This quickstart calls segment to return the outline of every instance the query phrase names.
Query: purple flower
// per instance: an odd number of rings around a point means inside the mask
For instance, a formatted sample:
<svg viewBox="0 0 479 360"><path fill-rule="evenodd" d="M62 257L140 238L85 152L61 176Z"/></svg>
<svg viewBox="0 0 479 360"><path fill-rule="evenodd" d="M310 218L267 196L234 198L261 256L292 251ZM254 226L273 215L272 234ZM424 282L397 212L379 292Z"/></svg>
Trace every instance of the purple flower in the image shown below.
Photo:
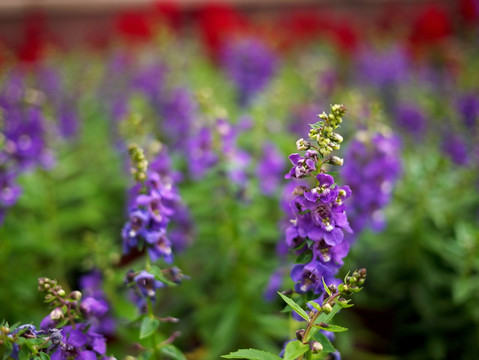
<svg viewBox="0 0 479 360"><path fill-rule="evenodd" d="M285 175L285 179L296 178L298 179L303 178L309 175L316 170L316 166L318 159L318 155L317 151L313 150L307 150L303 158L299 153L294 153L289 156L289 158L293 166L289 172Z"/></svg>
<svg viewBox="0 0 479 360"><path fill-rule="evenodd" d="M258 179L260 183L260 188L263 193L267 195L270 195L274 193L278 187L280 180L280 174L283 172L284 164L283 156L277 148L273 143L266 143L263 148L263 156L260 160L258 164L256 172Z"/></svg>
<svg viewBox="0 0 479 360"><path fill-rule="evenodd" d="M463 122L468 129L473 129L477 128L479 119L479 95L472 93L466 93L460 97L457 101L457 108Z"/></svg>
<svg viewBox="0 0 479 360"><path fill-rule="evenodd" d="M345 182L349 184L354 195L350 201L348 211L353 230L359 233L366 227L370 227L374 230L380 230L384 225L384 218L381 210L390 202L392 191L401 171L401 162L400 157L401 143L399 138L393 135L360 133L358 137L351 142L345 156L350 159L343 167L341 174Z"/></svg>
<svg viewBox="0 0 479 360"><path fill-rule="evenodd" d="M401 103L396 109L396 113L395 117L397 125L401 128L405 130L415 137L419 137L423 135L426 129L427 124L425 115L423 111L417 105L410 103Z"/></svg>
<svg viewBox="0 0 479 360"><path fill-rule="evenodd" d="M363 49L356 58L357 60L357 73L361 82L382 88L395 85L406 82L409 77L410 65L404 49L397 46L391 46L391 47L379 50L369 48Z"/></svg>
<svg viewBox="0 0 479 360"><path fill-rule="evenodd" d="M82 276L79 281L80 283L80 288L84 297L80 305L80 308L84 313L87 318L93 332L95 332L107 336L114 334L116 326L115 321L110 312L110 306L102 287L103 282L101 274L98 270L95 270L86 275Z"/></svg>
<svg viewBox="0 0 479 360"><path fill-rule="evenodd" d="M0 169L0 208L4 208L13 206L17 201L22 192L21 187L15 184L16 176L11 173L5 173Z"/></svg>
<svg viewBox="0 0 479 360"><path fill-rule="evenodd" d="M329 267L318 261L313 261L306 264L296 264L293 268L291 272L291 276L292 280L296 282L295 286L295 290L298 292L303 293L311 291L315 293L321 293L323 290L322 279L331 277L335 272L333 268Z"/></svg>
<svg viewBox="0 0 479 360"><path fill-rule="evenodd" d="M458 134L445 134L442 144L442 151L455 163L459 165L465 165L469 162L469 157L467 144L462 136Z"/></svg>
<svg viewBox="0 0 479 360"><path fill-rule="evenodd" d="M53 360L67 360L72 357L73 358L83 360L96 360L98 356L103 356L106 352L106 340L102 335L94 332L84 324L77 324L75 330L70 326L66 326L62 328L63 340L59 347L52 353L51 358Z"/></svg>
<svg viewBox="0 0 479 360"><path fill-rule="evenodd" d="M176 88L161 106L160 111L162 118L161 126L169 142L170 143L176 146L184 147L184 139L190 136L190 132L196 115L197 105L191 93L185 88Z"/></svg>
<svg viewBox="0 0 479 360"><path fill-rule="evenodd" d="M199 179L203 177L207 171L217 163L218 157L213 149L213 137L210 129L206 127L202 127L188 139L187 151L189 171L193 179Z"/></svg>
<svg viewBox="0 0 479 360"><path fill-rule="evenodd" d="M267 87L276 72L277 66L277 58L268 47L257 39L249 38L251 39L238 39L234 41L226 43L221 55L221 62L227 75L232 80L238 91L238 101L240 105L244 107L249 105L252 99L259 93Z"/></svg>
<svg viewBox="0 0 479 360"><path fill-rule="evenodd" d="M147 310L148 301L155 302L156 298L156 290L160 288L165 287L165 284L160 281L156 280L153 274L151 274L144 270L138 273L136 273L131 270L127 273L125 281L130 287L130 293L131 299L136 305L140 311L140 312L145 313Z"/></svg>
<svg viewBox="0 0 479 360"><path fill-rule="evenodd" d="M156 102L161 95L163 88L165 70L164 66L160 64L154 63L138 69L138 70L133 76L131 80L131 89L141 92L147 96L152 102Z"/></svg>

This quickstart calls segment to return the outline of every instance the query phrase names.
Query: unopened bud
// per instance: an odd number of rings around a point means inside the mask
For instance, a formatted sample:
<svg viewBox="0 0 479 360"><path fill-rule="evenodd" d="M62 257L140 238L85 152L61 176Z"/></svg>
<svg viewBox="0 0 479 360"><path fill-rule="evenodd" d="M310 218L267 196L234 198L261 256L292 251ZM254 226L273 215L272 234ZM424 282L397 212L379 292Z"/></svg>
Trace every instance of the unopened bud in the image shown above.
<svg viewBox="0 0 479 360"><path fill-rule="evenodd" d="M325 304L323 307L323 311L327 314L331 313L332 311L332 306L329 304Z"/></svg>
<svg viewBox="0 0 479 360"><path fill-rule="evenodd" d="M336 156L332 156L328 161L329 164L337 166L342 166L344 162L343 159Z"/></svg>
<svg viewBox="0 0 479 360"><path fill-rule="evenodd" d="M80 300L82 296L82 293L79 291L74 291L70 294L70 298L72 298L74 300Z"/></svg>
<svg viewBox="0 0 479 360"><path fill-rule="evenodd" d="M62 308L56 308L52 310L50 314L50 318L55 321L63 318L63 313L61 309Z"/></svg>
<svg viewBox="0 0 479 360"><path fill-rule="evenodd" d="M297 140L296 144L298 151L307 150L311 147L311 144L307 141L302 138Z"/></svg>
<svg viewBox="0 0 479 360"><path fill-rule="evenodd" d="M305 331L305 329L301 329L296 331L296 336L297 340L302 341L304 337Z"/></svg>
<svg viewBox="0 0 479 360"><path fill-rule="evenodd" d="M324 112L322 114L318 114L318 117L324 120L327 120L328 119L328 115Z"/></svg>
<svg viewBox="0 0 479 360"><path fill-rule="evenodd" d="M332 141L334 141L338 143L342 143L343 141L343 137L340 135L336 133L332 133L329 137Z"/></svg>
<svg viewBox="0 0 479 360"><path fill-rule="evenodd" d="M323 347L321 343L316 341L310 341L309 344L309 346L312 352L313 353L315 354L321 352L323 349Z"/></svg>
<svg viewBox="0 0 479 360"><path fill-rule="evenodd" d="M65 296L66 293L65 293L64 289L59 289L61 290L58 290L57 294L61 297Z"/></svg>

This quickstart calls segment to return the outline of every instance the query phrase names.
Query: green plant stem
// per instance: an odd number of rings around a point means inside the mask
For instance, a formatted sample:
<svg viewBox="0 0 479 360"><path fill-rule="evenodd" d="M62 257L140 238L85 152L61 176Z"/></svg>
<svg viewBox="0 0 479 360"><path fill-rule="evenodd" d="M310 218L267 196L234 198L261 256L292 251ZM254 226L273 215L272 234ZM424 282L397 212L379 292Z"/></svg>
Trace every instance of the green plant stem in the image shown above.
<svg viewBox="0 0 479 360"><path fill-rule="evenodd" d="M308 325L303 336L302 342L303 344L307 344L307 340L309 336L309 334L319 316L323 311L317 311L310 319L308 323ZM340 295L340 292L336 292L335 294L329 297L323 305L330 304ZM304 355L302 355L297 359L299 360L304 359ZM308 357L307 359L309 359L309 355Z"/></svg>

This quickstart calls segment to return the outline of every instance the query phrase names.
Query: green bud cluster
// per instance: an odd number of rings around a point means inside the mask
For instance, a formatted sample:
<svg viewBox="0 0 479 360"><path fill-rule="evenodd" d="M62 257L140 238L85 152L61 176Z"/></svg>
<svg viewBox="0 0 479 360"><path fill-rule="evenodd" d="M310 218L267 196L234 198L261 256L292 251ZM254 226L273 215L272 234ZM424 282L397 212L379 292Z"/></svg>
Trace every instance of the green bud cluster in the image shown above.
<svg viewBox="0 0 479 360"><path fill-rule="evenodd" d="M309 133L309 138L317 142L319 146L319 153L324 157L330 155L335 150L339 150L342 142L343 138L340 134L333 132L339 127L342 122L342 117L346 114L346 109L344 105L335 104L331 106L331 113L327 114L324 112L318 115L321 120L310 126L312 127ZM329 159L329 163L341 166L343 162L340 158L336 157Z"/></svg>
<svg viewBox="0 0 479 360"><path fill-rule="evenodd" d="M129 153L132 165L130 170L136 181L142 181L146 180L146 175L148 168L148 161L147 161L143 150L138 145L134 144L130 144L128 148Z"/></svg>
<svg viewBox="0 0 479 360"><path fill-rule="evenodd" d="M344 283L339 285L338 290L341 294L347 295L351 295L360 291L361 287L364 283L366 278L367 272L365 268L358 270L354 271L352 275L347 275L344 280Z"/></svg>
<svg viewBox="0 0 479 360"><path fill-rule="evenodd" d="M82 293L78 291L74 291L68 294L56 281L48 278L38 278L38 290L41 292L45 292L45 302L49 303L53 309L50 314L51 319L56 321L64 319L66 316L73 318L80 316L79 311L80 313L79 301L82 297Z"/></svg>

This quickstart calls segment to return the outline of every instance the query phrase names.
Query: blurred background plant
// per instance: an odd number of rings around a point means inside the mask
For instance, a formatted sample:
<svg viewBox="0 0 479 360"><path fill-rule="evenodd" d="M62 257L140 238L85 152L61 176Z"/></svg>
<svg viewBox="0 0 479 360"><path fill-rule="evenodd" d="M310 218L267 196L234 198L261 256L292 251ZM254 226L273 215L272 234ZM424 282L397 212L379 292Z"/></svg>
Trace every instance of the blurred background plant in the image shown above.
<svg viewBox="0 0 479 360"><path fill-rule="evenodd" d="M128 269L142 266L139 254L122 255L122 231L131 201L127 143L137 142L151 155L167 149L171 163L157 167L160 175L173 178L185 206L167 228L176 266L190 278L178 286L158 289L154 313L180 319L180 323L161 322L161 333L182 332L173 342L190 359L213 359L239 348L253 347L278 353L293 326L278 313L284 306L280 298L263 295L293 287L283 237L290 193L283 180L292 143L306 133L320 111L337 102L348 105L348 121L343 124L345 166L335 175L354 190L350 200L351 248L343 269L368 268L368 281L363 292L354 297L355 309L337 315L338 322L352 331L338 335L336 345L344 359L478 359L479 295L478 159L479 83L478 3L466 0L419 6L395 3L366 7L359 17L349 7L335 12L331 6L289 7L285 14L274 7L232 7L225 4L187 5L160 2L154 6L101 14L81 36L71 37L78 23L65 24L54 10L30 12L25 18L12 11L0 19L3 43L0 55L0 218L0 317L10 322L39 324L46 314L40 296L34 291L39 277L55 279L68 291L89 288L108 302L114 323L105 333L109 353L119 358L139 353L136 305L129 302L123 278ZM12 25L22 29L13 36ZM104 31L94 31L100 23Z"/></svg>

